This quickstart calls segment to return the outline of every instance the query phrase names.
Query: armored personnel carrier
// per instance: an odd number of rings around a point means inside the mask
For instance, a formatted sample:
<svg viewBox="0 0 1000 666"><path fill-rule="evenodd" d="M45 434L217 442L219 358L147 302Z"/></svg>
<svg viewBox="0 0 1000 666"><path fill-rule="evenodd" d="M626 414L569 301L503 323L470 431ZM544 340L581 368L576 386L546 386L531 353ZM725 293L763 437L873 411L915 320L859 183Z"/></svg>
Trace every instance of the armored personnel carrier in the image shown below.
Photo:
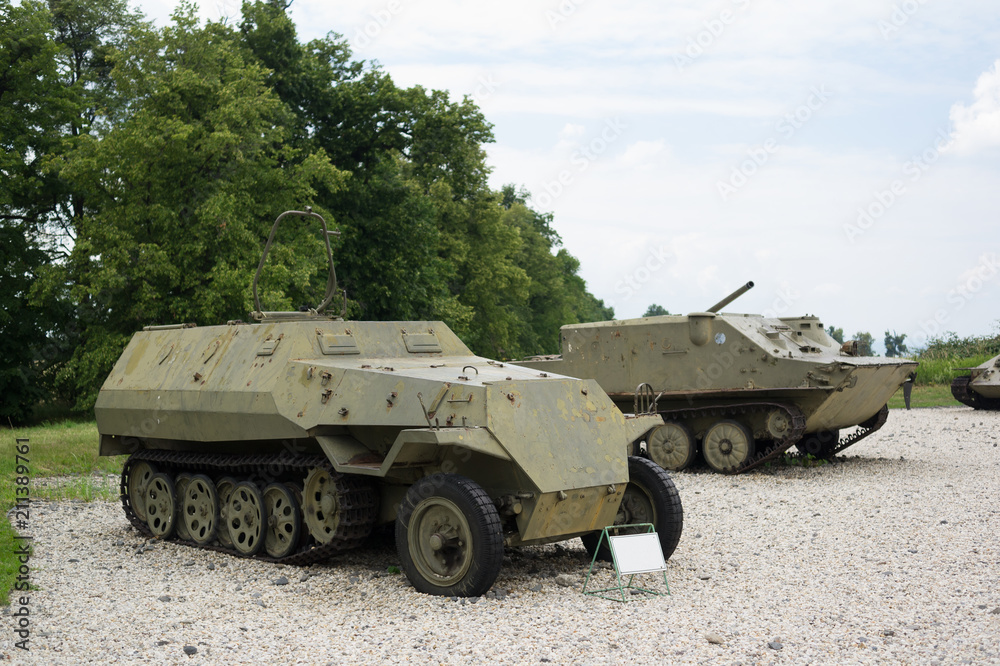
<svg viewBox="0 0 1000 666"><path fill-rule="evenodd" d="M993 358L974 368L969 368L971 374L955 378L951 385L951 391L956 400L975 409L988 410L1000 410L1000 355Z"/></svg>
<svg viewBox="0 0 1000 666"><path fill-rule="evenodd" d="M102 387L95 408L102 456L128 455L121 478L121 499L127 519L144 534L189 545L282 563L308 564L360 546L375 526L394 522L397 548L404 572L417 590L434 594L475 597L489 589L499 573L505 546L540 544L582 536L593 551L593 531L615 524L654 523L666 557L674 551L682 530L682 507L668 474L646 459L627 455L632 443L663 422L658 415L625 416L597 383L512 366L478 357L442 322L356 322L323 313L338 292L326 222L308 209L283 213L275 222L253 281L254 324L232 321L222 326L153 326L135 334ZM256 286L280 221L291 213L321 222L330 271L323 303L304 312L264 312Z"/></svg>
<svg viewBox="0 0 1000 666"><path fill-rule="evenodd" d="M596 380L620 407L659 413L667 421L648 436L645 449L651 459L668 470L683 470L700 456L714 471L733 474L753 469L796 445L800 451L827 459L880 428L888 416L887 401L916 367L915 361L858 356L857 342L838 343L829 336L818 318L811 316L770 318L759 315L719 313L722 308L754 286L751 281L709 309L684 316L669 315L564 326L561 330L562 355L534 357L517 363L523 367ZM859 429L841 438L839 430L857 425Z"/></svg>

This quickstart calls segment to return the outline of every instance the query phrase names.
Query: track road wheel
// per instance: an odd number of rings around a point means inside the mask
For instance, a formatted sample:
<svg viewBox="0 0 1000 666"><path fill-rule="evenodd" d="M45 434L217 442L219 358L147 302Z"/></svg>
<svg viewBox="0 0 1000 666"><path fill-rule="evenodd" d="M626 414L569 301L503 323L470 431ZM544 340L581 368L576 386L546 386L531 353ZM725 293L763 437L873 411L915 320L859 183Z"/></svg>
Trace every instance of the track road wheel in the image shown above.
<svg viewBox="0 0 1000 666"><path fill-rule="evenodd" d="M827 430L807 434L800 440L795 445L798 451L804 454L811 455L816 458L827 459L831 456L831 452L835 448L839 441L839 430Z"/></svg>
<svg viewBox="0 0 1000 666"><path fill-rule="evenodd" d="M152 463L144 461L140 461L131 466L128 481L128 489L129 503L136 516L142 521L146 521L147 517L146 510L146 490L150 480L158 471Z"/></svg>
<svg viewBox="0 0 1000 666"><path fill-rule="evenodd" d="M422 479L409 488L400 506L395 527L397 551L407 577L418 591L431 594L469 597L482 595L493 585L500 571L503 555L503 538L499 515L491 498L478 484L463 476L452 474L435 474Z"/></svg>
<svg viewBox="0 0 1000 666"><path fill-rule="evenodd" d="M664 469L652 461L632 455L628 460L629 470L629 480L614 524L619 525L642 523L652 523L657 533L665 560L670 558L678 545L683 528L683 510L680 498L672 479ZM600 540L600 532L594 532L580 537L588 553L592 558ZM599 560L612 561L610 549L605 541L597 555ZM642 532L641 528L618 531L622 534Z"/></svg>
<svg viewBox="0 0 1000 666"><path fill-rule="evenodd" d="M216 484L216 491L219 508L219 527L216 535L219 542L223 547L232 548L233 544L229 534L228 524L229 506L229 500L237 484L236 480L231 477L222 477Z"/></svg>
<svg viewBox="0 0 1000 666"><path fill-rule="evenodd" d="M178 539L187 540L191 540L191 536L187 528L184 518L184 501L187 487L193 476L187 473L180 473L175 479L175 491L179 508L179 518L177 521L175 529L175 535Z"/></svg>
<svg viewBox="0 0 1000 666"><path fill-rule="evenodd" d="M706 462L713 470L723 473L732 473L751 458L754 453L754 439L750 430L741 423L731 420L723 420L714 424L705 432L702 442L702 453Z"/></svg>
<svg viewBox="0 0 1000 666"><path fill-rule="evenodd" d="M334 537L339 525L341 509L338 490L329 471L322 468L317 467L310 470L304 482L303 501L303 512L309 532L317 542L322 544L329 543Z"/></svg>
<svg viewBox="0 0 1000 666"><path fill-rule="evenodd" d="M229 536L236 551L245 556L251 556L255 554L263 547L266 528L266 510L262 495L257 485L249 481L244 481L236 485L230 497L228 504L228 524Z"/></svg>
<svg viewBox="0 0 1000 666"><path fill-rule="evenodd" d="M201 545L206 545L215 539L220 524L219 515L219 505L216 486L209 477L201 474L192 477L183 496L181 521L190 535L190 539Z"/></svg>
<svg viewBox="0 0 1000 666"><path fill-rule="evenodd" d="M173 479L167 473L157 473L151 477L146 488L145 505L147 517L146 522L155 537L163 539L168 539L174 534L178 513L177 509L178 505Z"/></svg>
<svg viewBox="0 0 1000 666"><path fill-rule="evenodd" d="M681 423L669 422L654 429L650 434L647 440L647 451L651 459L665 469L678 471L687 468L693 460L695 452L695 440L689 429Z"/></svg>
<svg viewBox="0 0 1000 666"><path fill-rule="evenodd" d="M265 488L263 496L268 518L267 527L264 540L264 548L268 555L277 558L285 557L293 552L299 542L302 530L301 513L293 492L288 486L278 483L272 483Z"/></svg>

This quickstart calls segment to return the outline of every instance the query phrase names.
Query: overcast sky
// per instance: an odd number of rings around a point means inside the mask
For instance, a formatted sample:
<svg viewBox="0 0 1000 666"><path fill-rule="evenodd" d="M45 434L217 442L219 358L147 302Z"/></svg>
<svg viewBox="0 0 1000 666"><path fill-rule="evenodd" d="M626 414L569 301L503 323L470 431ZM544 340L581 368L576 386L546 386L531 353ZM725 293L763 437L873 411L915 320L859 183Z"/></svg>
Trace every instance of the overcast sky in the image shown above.
<svg viewBox="0 0 1000 666"><path fill-rule="evenodd" d="M295 0L290 7L302 41L337 31L351 42L357 58L378 61L398 84L449 90L455 98L471 94L494 127L496 142L487 148L495 188L510 182L530 190L535 208L551 212L566 248L581 261L581 273L593 293L613 305L619 318L640 316L652 302L678 314L705 309L750 279L757 285L726 310L784 315L815 314L848 333L871 331L880 345L886 328L907 333L910 344L947 330L963 336L1000 333L1000 9L994 0L848 0L792 3L773 0L670 1L520 0L493 3L422 0L333 1ZM239 3L228 0L201 4L202 16L239 22ZM169 5L146 0L137 5L161 26L168 20Z"/></svg>

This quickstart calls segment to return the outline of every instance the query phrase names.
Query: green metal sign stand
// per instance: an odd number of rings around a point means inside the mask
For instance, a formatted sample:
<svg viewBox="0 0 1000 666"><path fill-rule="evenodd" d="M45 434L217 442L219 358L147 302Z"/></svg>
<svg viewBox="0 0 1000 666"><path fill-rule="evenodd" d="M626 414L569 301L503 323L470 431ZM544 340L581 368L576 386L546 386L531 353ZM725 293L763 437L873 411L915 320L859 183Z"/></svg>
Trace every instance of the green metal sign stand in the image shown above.
<svg viewBox="0 0 1000 666"><path fill-rule="evenodd" d="M626 589L631 594L633 590L656 596L663 596L661 592L636 586L632 583L637 574L662 572L666 593L670 595L669 586L666 576L666 565L654 526L649 523L611 526L603 529L583 587L583 594L626 603ZM611 553L617 585L612 587L587 591L587 587L594 572L598 553L606 543ZM633 533L620 535L620 531L632 527ZM623 575L628 576L627 584L623 584ZM609 531L619 532L612 536ZM609 596L613 592L618 594Z"/></svg>

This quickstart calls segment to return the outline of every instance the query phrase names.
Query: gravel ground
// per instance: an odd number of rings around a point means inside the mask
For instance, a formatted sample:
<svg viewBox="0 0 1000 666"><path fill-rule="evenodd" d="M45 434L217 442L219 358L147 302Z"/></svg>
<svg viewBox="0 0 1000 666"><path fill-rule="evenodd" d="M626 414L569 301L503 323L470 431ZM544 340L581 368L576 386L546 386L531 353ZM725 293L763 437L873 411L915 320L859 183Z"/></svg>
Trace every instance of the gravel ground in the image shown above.
<svg viewBox="0 0 1000 666"><path fill-rule="evenodd" d="M149 544L129 527L118 504L64 502L33 505L30 534L34 535L31 653L14 650L9 629L0 643L3 657L19 663L319 663L675 663L1000 664L1000 543L1000 413L980 413L964 407L891 412L887 426L828 465L814 468L783 466L735 478L698 471L673 474L685 507L685 532L667 571L671 596L633 597L625 604L582 596L579 588L589 563L579 542L509 551L500 577L487 598L455 600L419 594L388 568L398 563L389 538L326 565L301 568L259 563L167 543ZM641 582L664 589L653 574Z"/></svg>

